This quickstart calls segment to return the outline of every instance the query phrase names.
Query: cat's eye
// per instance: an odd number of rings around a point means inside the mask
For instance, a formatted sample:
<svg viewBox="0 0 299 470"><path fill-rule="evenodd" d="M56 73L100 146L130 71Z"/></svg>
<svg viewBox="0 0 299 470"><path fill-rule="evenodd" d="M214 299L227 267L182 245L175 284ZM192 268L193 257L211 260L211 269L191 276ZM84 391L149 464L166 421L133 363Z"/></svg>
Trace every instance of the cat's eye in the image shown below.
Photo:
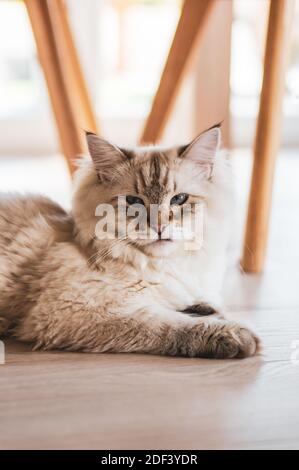
<svg viewBox="0 0 299 470"><path fill-rule="evenodd" d="M129 195L127 196L126 197L126 202L130 205L136 204L143 205L144 205L144 201L140 198L135 196Z"/></svg>
<svg viewBox="0 0 299 470"><path fill-rule="evenodd" d="M185 203L188 199L189 195L186 193L180 193L172 197L171 202L170 200L170 205L181 205Z"/></svg>

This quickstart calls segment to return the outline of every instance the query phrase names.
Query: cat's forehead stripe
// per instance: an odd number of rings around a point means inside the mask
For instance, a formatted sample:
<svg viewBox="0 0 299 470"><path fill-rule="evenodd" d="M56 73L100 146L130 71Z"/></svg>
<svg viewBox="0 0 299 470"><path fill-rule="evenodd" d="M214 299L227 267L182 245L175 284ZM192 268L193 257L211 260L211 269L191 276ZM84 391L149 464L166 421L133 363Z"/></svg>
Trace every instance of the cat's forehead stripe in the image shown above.
<svg viewBox="0 0 299 470"><path fill-rule="evenodd" d="M165 154L158 152L151 152L144 156L144 160L140 162L137 166L135 174L135 185L139 194L142 193L147 196L151 203L161 203L166 194L170 189L170 175L169 160Z"/></svg>
<svg viewBox="0 0 299 470"><path fill-rule="evenodd" d="M155 182L160 180L161 170L160 165L162 164L160 155L159 154L155 154L151 156L150 173L150 177L152 182Z"/></svg>

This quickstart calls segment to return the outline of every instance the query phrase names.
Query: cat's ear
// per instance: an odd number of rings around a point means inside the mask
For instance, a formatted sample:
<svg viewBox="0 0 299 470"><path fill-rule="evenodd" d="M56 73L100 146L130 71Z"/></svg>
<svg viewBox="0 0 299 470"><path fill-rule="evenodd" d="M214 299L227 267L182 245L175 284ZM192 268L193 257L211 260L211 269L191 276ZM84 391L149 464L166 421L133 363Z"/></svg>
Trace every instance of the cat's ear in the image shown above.
<svg viewBox="0 0 299 470"><path fill-rule="evenodd" d="M220 145L221 137L220 124L205 131L196 138L188 145L182 148L178 155L184 160L191 162L195 164L200 172L201 175L207 178L211 178L213 167L215 157Z"/></svg>
<svg viewBox="0 0 299 470"><path fill-rule="evenodd" d="M93 133L86 132L86 138L89 152L91 157L99 179L101 181L107 180L109 181L112 177L115 169L120 163L124 162L127 158L123 151L106 140L100 137Z"/></svg>

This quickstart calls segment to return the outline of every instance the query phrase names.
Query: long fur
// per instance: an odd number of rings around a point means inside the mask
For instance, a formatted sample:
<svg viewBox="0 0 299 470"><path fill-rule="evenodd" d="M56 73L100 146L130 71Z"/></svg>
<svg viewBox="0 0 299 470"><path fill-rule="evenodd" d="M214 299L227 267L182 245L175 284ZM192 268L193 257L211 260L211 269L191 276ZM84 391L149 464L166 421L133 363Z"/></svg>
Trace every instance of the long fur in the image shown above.
<svg viewBox="0 0 299 470"><path fill-rule="evenodd" d="M122 151L105 142L102 161L105 172L101 174L101 151L97 147L97 140L92 140L91 152L97 152L94 162L86 158L77 173L75 182L72 213L67 213L55 203L46 198L34 196L0 195L0 336L11 335L19 340L31 342L37 348L75 350L94 352L128 352L224 358L251 356L257 351L258 337L245 327L217 316L221 303L221 291L232 212L232 180L230 166L215 144L215 157L212 163L212 176L208 177L207 171L201 174L194 167L194 157L198 151L199 159L195 163L200 168L200 142L192 145L191 159L178 149L165 150L157 148ZM206 213L202 248L194 251L183 250L181 244L174 242L160 248L156 244L131 243L128 239L100 240L95 236L96 217L95 208L100 203L108 203L119 194L131 194L137 187L140 195L149 201L168 200L176 193L187 192L205 201ZM109 151L118 153L110 169L107 158ZM210 134L205 143L205 171L207 146L214 144ZM98 145L104 145L101 138ZM204 316L214 312L211 317Z"/></svg>

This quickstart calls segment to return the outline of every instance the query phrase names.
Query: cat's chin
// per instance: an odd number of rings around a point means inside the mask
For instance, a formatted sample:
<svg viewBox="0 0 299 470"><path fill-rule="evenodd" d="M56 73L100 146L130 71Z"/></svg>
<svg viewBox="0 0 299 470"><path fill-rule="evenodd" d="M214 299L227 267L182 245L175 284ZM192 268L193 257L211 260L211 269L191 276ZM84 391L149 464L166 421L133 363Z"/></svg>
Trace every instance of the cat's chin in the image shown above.
<svg viewBox="0 0 299 470"><path fill-rule="evenodd" d="M151 242L153 243L148 244L143 247L145 253L155 257L166 257L172 254L177 248L177 243L174 241L170 239L161 239L163 240L158 240Z"/></svg>

